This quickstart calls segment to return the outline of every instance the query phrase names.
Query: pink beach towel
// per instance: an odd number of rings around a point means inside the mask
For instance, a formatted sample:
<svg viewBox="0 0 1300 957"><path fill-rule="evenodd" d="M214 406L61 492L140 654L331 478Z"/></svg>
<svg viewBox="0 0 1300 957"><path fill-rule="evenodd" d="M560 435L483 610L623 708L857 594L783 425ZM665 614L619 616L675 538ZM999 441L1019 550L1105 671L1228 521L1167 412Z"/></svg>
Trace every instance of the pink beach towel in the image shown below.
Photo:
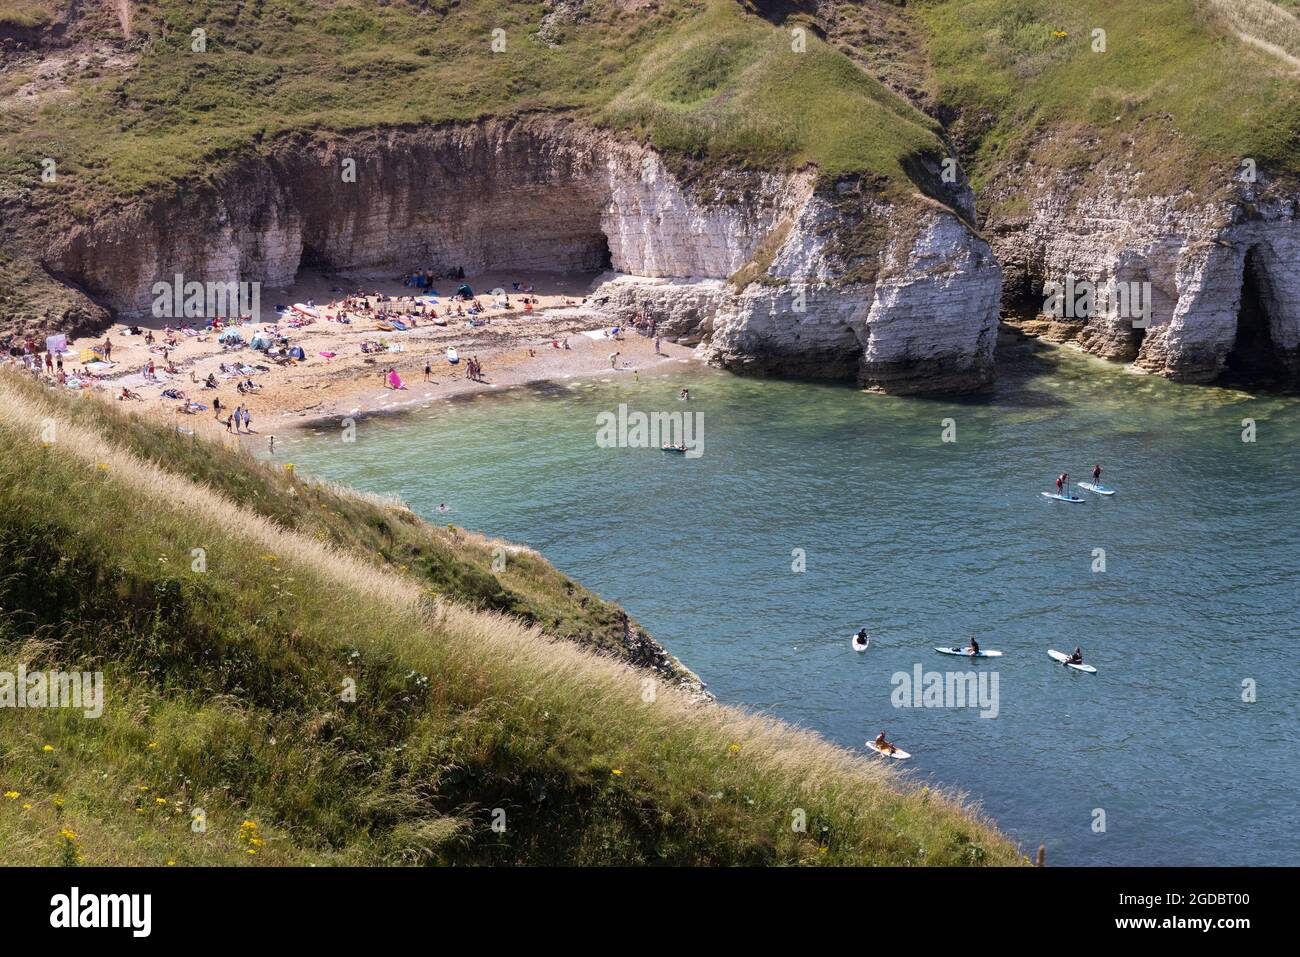
<svg viewBox="0 0 1300 957"><path fill-rule="evenodd" d="M404 389L405 385L399 375L394 371L390 371L388 378L390 386L395 390Z"/></svg>

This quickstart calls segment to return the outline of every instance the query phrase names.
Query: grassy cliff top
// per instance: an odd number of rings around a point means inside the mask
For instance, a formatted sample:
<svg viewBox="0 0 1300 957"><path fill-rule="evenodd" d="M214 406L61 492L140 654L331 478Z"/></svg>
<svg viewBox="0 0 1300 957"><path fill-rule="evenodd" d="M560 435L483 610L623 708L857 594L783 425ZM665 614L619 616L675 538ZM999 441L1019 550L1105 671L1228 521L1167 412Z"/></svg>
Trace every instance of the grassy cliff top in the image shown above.
<svg viewBox="0 0 1300 957"><path fill-rule="evenodd" d="M0 669L103 671L107 703L98 719L67 709L6 709L0 771L0 862L118 864L662 863L1008 864L1022 861L1014 845L950 797L914 785L807 732L721 706L693 701L669 681L543 634L511 613L470 609L448 598L461 588L373 547L393 535L433 542L432 529L386 505L313 483L83 398L73 401L0 369ZM572 607L562 585L530 566L511 573L512 555L499 584L557 609Z"/></svg>
<svg viewBox="0 0 1300 957"><path fill-rule="evenodd" d="M764 167L816 163L828 175L862 173L907 188L906 166L921 152L941 153L938 126L809 32L796 53L794 37L729 0L559 0L551 3L343 0L132 0L127 37L118 18L98 7L82 10L64 35L75 42L17 58L0 76L0 185L40 197L42 159L56 159L59 176L52 189L82 204L202 177L230 154L290 131L345 131L554 112L583 117L647 140L679 158Z"/></svg>
<svg viewBox="0 0 1300 957"><path fill-rule="evenodd" d="M1300 170L1300 54L1300 27L1295 4L1251 0L922 0L908 7L924 26L931 67L929 98L956 116L951 131L969 154L972 179L977 189L999 178L1006 187L1024 160L1046 168L1082 170L1110 161L1144 172L1148 192L1175 195L1186 189L1207 195L1229 187L1242 159L1253 158L1260 170L1293 178Z"/></svg>

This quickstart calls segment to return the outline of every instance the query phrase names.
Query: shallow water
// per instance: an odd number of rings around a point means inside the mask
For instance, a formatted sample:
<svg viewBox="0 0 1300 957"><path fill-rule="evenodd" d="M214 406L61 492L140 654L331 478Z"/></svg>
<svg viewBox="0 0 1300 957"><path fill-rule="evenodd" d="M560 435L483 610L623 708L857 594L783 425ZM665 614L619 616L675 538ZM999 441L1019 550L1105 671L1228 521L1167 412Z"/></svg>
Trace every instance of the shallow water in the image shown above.
<svg viewBox="0 0 1300 957"><path fill-rule="evenodd" d="M1294 653L1300 609L1300 556L1295 481L1300 463L1300 400L1173 384L1064 351L1012 340L1000 346L1000 383L991 397L965 403L870 396L842 386L752 380L687 365L604 381L575 381L466 401L437 401L405 418L361 420L353 445L328 426L281 443L278 457L305 471L373 491L398 494L423 515L529 544L594 591L618 602L703 678L722 701L768 710L855 749L881 729L908 752L917 778L966 791L1030 853L1042 841L1052 864L1294 864L1300 753L1294 742L1300 685ZM932 651L972 636L1006 656L973 667L998 676L998 716L983 719L975 708L892 706L896 672L971 670L965 662ZM647 449L596 447L597 414L624 403L638 410L700 413L705 453L694 460ZM1041 497L1062 468L1083 480L1096 460L1118 495L1072 506ZM1052 664L1045 650L1079 645L1100 673L1086 676ZM861 623L874 635L869 652L853 653L847 637ZM1257 441L1242 442L1244 418L1256 420ZM941 441L945 418L956 424L956 442ZM1242 701L1245 680L1257 683L1257 702ZM804 549L807 571L793 572L794 549ZM693 389L690 404L674 399L681 384ZM1105 571L1093 571L1097 548L1105 551Z"/></svg>

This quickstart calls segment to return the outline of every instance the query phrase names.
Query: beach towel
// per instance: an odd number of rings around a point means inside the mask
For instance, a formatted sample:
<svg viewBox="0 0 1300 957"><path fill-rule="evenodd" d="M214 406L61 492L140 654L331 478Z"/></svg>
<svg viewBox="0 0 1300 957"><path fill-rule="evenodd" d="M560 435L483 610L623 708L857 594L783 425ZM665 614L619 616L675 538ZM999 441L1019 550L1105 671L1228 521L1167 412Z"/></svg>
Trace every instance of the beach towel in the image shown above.
<svg viewBox="0 0 1300 957"><path fill-rule="evenodd" d="M396 390L405 388L403 381L397 373L394 370L389 372L388 380L391 387Z"/></svg>
<svg viewBox="0 0 1300 957"><path fill-rule="evenodd" d="M68 352L66 334L58 334L47 337L46 342L47 351L53 354L63 354Z"/></svg>
<svg viewBox="0 0 1300 957"><path fill-rule="evenodd" d="M329 351L322 351L318 354L328 359L335 357L336 353Z"/></svg>
<svg viewBox="0 0 1300 957"><path fill-rule="evenodd" d="M103 356L97 350L88 348L81 351L79 356L81 363L88 363L98 361L103 361Z"/></svg>

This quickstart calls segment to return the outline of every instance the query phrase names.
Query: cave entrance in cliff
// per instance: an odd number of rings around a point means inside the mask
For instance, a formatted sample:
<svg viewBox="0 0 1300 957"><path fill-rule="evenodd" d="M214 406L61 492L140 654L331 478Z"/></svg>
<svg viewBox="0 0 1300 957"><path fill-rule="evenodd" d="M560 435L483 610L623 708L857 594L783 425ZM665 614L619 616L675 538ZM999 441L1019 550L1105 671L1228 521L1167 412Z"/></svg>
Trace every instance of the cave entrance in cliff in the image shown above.
<svg viewBox="0 0 1300 957"><path fill-rule="evenodd" d="M334 272L334 266L323 253L311 245L303 243L298 269L300 276L303 272L310 271L317 272L328 276Z"/></svg>
<svg viewBox="0 0 1300 957"><path fill-rule="evenodd" d="M1246 380L1265 380L1281 378L1284 371L1280 363L1270 329L1270 319L1266 307L1266 279L1254 247L1247 251L1243 273L1243 284L1234 343L1226 359L1226 374L1230 377Z"/></svg>

